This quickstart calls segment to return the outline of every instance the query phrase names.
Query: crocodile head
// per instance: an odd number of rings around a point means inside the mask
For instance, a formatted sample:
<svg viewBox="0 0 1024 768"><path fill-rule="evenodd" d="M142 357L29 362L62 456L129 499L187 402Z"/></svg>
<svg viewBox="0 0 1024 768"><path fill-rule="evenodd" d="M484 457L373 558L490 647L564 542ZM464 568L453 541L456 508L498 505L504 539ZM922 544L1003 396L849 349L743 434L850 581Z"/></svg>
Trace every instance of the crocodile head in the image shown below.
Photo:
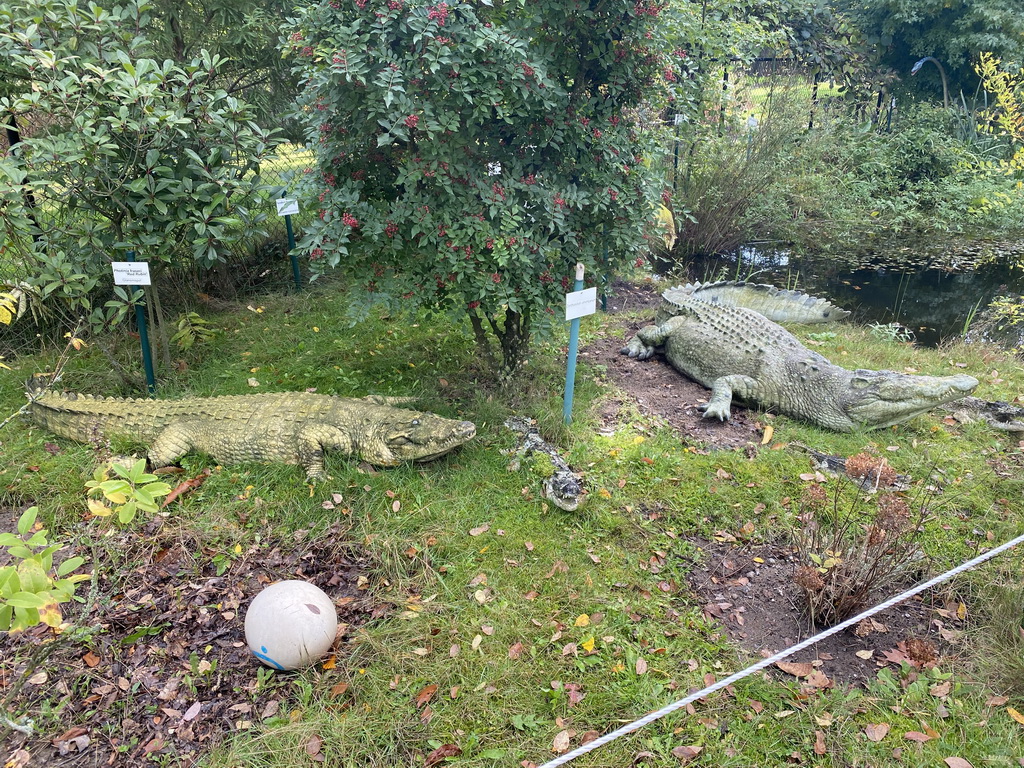
<svg viewBox="0 0 1024 768"><path fill-rule="evenodd" d="M394 464L405 461L428 461L436 458L465 443L476 435L476 427L472 422L447 419L428 412L408 412L408 418L399 420L388 425L383 436L383 441L393 460L387 463Z"/></svg>
<svg viewBox="0 0 1024 768"><path fill-rule="evenodd" d="M859 370L852 372L845 394L841 398L841 407L851 422L851 428L858 425L870 428L881 428L907 420L926 412L936 406L968 396L978 385L978 379L963 374L941 377L911 375L885 370L880 371Z"/></svg>

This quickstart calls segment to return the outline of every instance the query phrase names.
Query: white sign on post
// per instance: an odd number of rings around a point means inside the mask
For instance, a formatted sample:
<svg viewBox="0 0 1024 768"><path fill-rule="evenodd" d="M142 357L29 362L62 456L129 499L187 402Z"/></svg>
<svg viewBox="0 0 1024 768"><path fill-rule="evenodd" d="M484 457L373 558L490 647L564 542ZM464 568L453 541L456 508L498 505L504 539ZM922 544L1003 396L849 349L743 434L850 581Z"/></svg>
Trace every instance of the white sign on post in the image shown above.
<svg viewBox="0 0 1024 768"><path fill-rule="evenodd" d="M113 277L115 285L133 285L146 286L151 285L150 271L148 262L112 262Z"/></svg>
<svg viewBox="0 0 1024 768"><path fill-rule="evenodd" d="M298 200L293 198L280 198L276 200L277 212L279 216L294 215L299 213L299 209Z"/></svg>
<svg viewBox="0 0 1024 768"><path fill-rule="evenodd" d="M596 313L597 290L597 286L578 291L572 292L566 295L566 320L568 321L592 314Z"/></svg>

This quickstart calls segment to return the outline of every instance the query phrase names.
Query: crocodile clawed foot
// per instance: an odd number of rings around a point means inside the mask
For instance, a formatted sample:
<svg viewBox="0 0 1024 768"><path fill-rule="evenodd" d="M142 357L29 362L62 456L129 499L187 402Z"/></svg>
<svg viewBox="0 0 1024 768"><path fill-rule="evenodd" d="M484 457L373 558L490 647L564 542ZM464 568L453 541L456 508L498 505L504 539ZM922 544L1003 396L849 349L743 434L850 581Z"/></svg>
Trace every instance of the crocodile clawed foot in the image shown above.
<svg viewBox="0 0 1024 768"><path fill-rule="evenodd" d="M634 359L641 360L646 360L652 356L654 349L635 338L620 349L620 354L626 355Z"/></svg>
<svg viewBox="0 0 1024 768"><path fill-rule="evenodd" d="M722 422L730 421L731 417L730 410L711 403L698 405L698 409L703 412L703 418L715 418Z"/></svg>

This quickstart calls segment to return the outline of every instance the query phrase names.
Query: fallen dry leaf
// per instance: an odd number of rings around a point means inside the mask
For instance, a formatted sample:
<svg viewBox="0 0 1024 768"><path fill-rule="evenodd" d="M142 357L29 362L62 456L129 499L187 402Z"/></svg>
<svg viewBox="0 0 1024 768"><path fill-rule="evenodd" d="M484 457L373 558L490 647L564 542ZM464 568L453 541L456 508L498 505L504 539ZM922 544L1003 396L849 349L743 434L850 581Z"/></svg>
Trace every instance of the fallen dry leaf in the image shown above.
<svg viewBox="0 0 1024 768"><path fill-rule="evenodd" d="M864 732L867 738L873 742L879 742L887 736L890 730L890 725L887 723L880 723L878 724L870 724L864 728Z"/></svg>
<svg viewBox="0 0 1024 768"><path fill-rule="evenodd" d="M414 699L415 707L418 709L427 704L438 690L438 685L433 684L423 687Z"/></svg>
<svg viewBox="0 0 1024 768"><path fill-rule="evenodd" d="M815 741L813 749L814 753L819 756L827 754L827 747L825 741L824 731L818 730L815 733Z"/></svg>
<svg viewBox="0 0 1024 768"><path fill-rule="evenodd" d="M931 740L933 737L927 734L917 731L912 731L904 734L904 738L921 743Z"/></svg>
<svg viewBox="0 0 1024 768"><path fill-rule="evenodd" d="M324 756L321 752L322 743L322 739L318 736L314 734L309 737L304 745L304 750L309 757L316 762L324 762L326 758Z"/></svg>
<svg viewBox="0 0 1024 768"><path fill-rule="evenodd" d="M963 758L954 756L945 758L944 761L949 768L973 768L973 765L967 760Z"/></svg>
<svg viewBox="0 0 1024 768"><path fill-rule="evenodd" d="M198 488L210 477L212 470L208 468L199 475L183 482L170 491L164 498L161 504L161 508L165 508L181 496Z"/></svg>
<svg viewBox="0 0 1024 768"><path fill-rule="evenodd" d="M686 765L698 756L704 747L695 745L688 745L686 746L679 746L672 749L671 754L680 760L681 765Z"/></svg>
<svg viewBox="0 0 1024 768"><path fill-rule="evenodd" d="M648 664L643 657L639 657L636 662L635 666L635 670L637 675L642 675L646 673L648 669Z"/></svg>
<svg viewBox="0 0 1024 768"><path fill-rule="evenodd" d="M814 670L811 674L806 677L805 681L807 684L816 688L824 688L832 686L832 681L823 673L819 670Z"/></svg>
<svg viewBox="0 0 1024 768"><path fill-rule="evenodd" d="M561 754L567 751L569 747L571 737L569 729L562 729L554 738L551 749L555 754Z"/></svg>
<svg viewBox="0 0 1024 768"><path fill-rule="evenodd" d="M1010 717L1017 722L1022 725L1024 725L1024 714L1012 707L1007 707L1006 710Z"/></svg>
<svg viewBox="0 0 1024 768"><path fill-rule="evenodd" d="M775 664L780 670L796 677L806 677L814 671L813 665L809 662L790 662L780 661Z"/></svg>
<svg viewBox="0 0 1024 768"><path fill-rule="evenodd" d="M490 528L489 522L482 525L469 530L469 535L475 537L480 535L488 531Z"/></svg>
<svg viewBox="0 0 1024 768"><path fill-rule="evenodd" d="M424 768L429 768L448 757L456 757L462 754L461 748L454 744L444 744L428 754L425 761Z"/></svg>

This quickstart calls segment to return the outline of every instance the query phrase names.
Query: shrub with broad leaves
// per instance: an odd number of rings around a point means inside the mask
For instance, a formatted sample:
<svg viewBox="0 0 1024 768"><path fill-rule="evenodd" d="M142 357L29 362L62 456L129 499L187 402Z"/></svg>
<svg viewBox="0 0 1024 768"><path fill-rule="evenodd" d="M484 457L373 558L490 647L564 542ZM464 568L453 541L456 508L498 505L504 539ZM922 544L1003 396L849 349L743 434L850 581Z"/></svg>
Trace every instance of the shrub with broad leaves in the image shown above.
<svg viewBox="0 0 1024 768"><path fill-rule="evenodd" d="M84 558L75 556L62 561L54 571L53 555L63 547L58 543L51 543L46 530L36 527L37 507L31 507L20 516L17 526L17 533L0 533L0 546L6 548L10 563L0 567L0 631L19 632L41 623L51 627L59 627L63 620L60 604L71 601L78 583L91 577L87 574L72 573L85 563Z"/></svg>

